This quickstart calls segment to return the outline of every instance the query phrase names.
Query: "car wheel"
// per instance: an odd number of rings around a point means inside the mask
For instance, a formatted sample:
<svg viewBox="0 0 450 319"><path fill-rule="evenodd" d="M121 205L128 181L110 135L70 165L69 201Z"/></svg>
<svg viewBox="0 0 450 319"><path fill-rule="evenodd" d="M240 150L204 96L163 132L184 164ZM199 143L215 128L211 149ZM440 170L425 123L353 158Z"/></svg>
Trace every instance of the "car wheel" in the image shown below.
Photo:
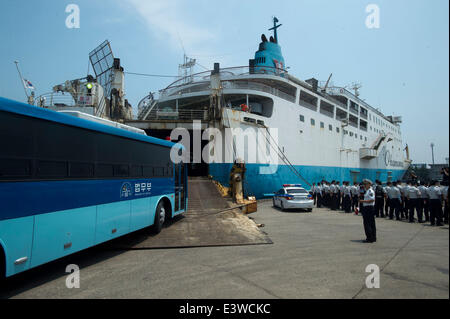
<svg viewBox="0 0 450 319"><path fill-rule="evenodd" d="M285 210L284 205L282 201L280 201L281 205L281 210L284 211Z"/></svg>
<svg viewBox="0 0 450 319"><path fill-rule="evenodd" d="M166 212L163 201L160 201L156 209L154 223L153 228L153 232L156 234L160 233L162 229L163 225L165 221L166 216Z"/></svg>
<svg viewBox="0 0 450 319"><path fill-rule="evenodd" d="M273 207L276 207L275 200L273 197Z"/></svg>

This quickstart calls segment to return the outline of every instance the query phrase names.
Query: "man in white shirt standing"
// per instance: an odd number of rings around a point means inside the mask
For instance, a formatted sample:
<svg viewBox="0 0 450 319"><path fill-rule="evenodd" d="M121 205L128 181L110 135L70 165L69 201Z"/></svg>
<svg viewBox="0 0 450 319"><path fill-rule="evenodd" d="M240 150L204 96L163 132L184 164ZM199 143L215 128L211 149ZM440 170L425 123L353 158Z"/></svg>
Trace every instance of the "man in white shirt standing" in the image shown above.
<svg viewBox="0 0 450 319"><path fill-rule="evenodd" d="M316 198L317 200L316 191L316 185L317 184L313 183L310 190L310 194L313 196L314 206L316 203Z"/></svg>
<svg viewBox="0 0 450 319"><path fill-rule="evenodd" d="M431 226L443 226L442 221L442 204L443 196L439 185L439 181L434 181L432 182L433 186L428 187L428 194L430 202L430 222Z"/></svg>
<svg viewBox="0 0 450 319"><path fill-rule="evenodd" d="M393 220L394 214L395 213L396 220L401 220L400 214L401 206L401 193L397 186L397 182L392 183L390 181L388 184L388 189L387 187L388 192L387 194L389 198L390 206L389 216L390 220Z"/></svg>
<svg viewBox="0 0 450 319"><path fill-rule="evenodd" d="M361 205L364 228L366 236L366 240L364 242L368 243L372 243L376 242L376 232L375 213L374 209L375 203L375 193L371 186L372 186L372 182L367 179L363 179L364 190L365 188L364 199L360 200Z"/></svg>
<svg viewBox="0 0 450 319"><path fill-rule="evenodd" d="M399 189L401 193L402 198L401 205L401 217L407 219L408 219L408 210L409 208L407 195L408 193L408 184L402 186L400 181L398 181L397 186Z"/></svg>
<svg viewBox="0 0 450 319"><path fill-rule="evenodd" d="M343 201L342 205L345 212L346 213L350 213L351 209L351 188L348 181L344 181L343 184L344 188L343 189Z"/></svg>
<svg viewBox="0 0 450 319"><path fill-rule="evenodd" d="M320 181L315 188L316 192L316 204L317 208L320 208L322 204L322 185Z"/></svg>
<svg viewBox="0 0 450 319"><path fill-rule="evenodd" d="M354 184L351 188L351 210L354 212L358 206L359 198L358 200L359 192L359 188L357 182L354 182Z"/></svg>
<svg viewBox="0 0 450 319"><path fill-rule="evenodd" d="M428 205L428 188L427 188L425 183L421 182L419 187L418 188L421 194L421 196L419 200L418 201L418 216L419 222L424 219L423 218L424 212L425 214L425 222L429 222L429 213L427 205Z"/></svg>
<svg viewBox="0 0 450 319"><path fill-rule="evenodd" d="M385 196L385 205L384 209L386 218L390 217L389 216L389 209L390 205L389 201L388 192L389 189L392 185L393 184L389 185L389 181L386 186L383 187Z"/></svg>
<svg viewBox="0 0 450 319"><path fill-rule="evenodd" d="M417 213L419 223L423 223L419 212L418 205L418 201L421 197L421 193L419 189L418 188L417 182L414 182L409 185L408 190L407 196L409 205L409 222L412 223L414 222L415 209Z"/></svg>

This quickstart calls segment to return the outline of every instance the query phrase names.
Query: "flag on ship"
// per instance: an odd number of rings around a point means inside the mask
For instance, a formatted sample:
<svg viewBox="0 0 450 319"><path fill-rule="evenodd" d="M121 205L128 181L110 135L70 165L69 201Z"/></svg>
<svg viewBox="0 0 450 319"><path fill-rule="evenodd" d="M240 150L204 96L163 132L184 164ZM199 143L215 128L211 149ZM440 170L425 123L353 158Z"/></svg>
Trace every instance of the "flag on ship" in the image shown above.
<svg viewBox="0 0 450 319"><path fill-rule="evenodd" d="M32 83L26 79L23 79L23 81L25 89L35 90L33 89L35 89Z"/></svg>

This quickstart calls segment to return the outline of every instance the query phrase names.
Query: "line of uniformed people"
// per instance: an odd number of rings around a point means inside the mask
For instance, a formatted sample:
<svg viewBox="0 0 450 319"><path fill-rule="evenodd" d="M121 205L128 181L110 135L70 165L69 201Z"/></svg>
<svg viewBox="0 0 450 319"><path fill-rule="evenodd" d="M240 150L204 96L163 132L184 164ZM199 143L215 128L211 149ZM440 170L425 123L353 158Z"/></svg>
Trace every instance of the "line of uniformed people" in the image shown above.
<svg viewBox="0 0 450 319"><path fill-rule="evenodd" d="M381 181L377 180L373 188L375 193L375 217L385 217L393 220L395 215L396 220L407 220L412 223L416 221L420 223L429 222L433 226L441 226L445 223L448 224L449 214L448 191L448 186L441 186L437 180L430 183L424 183L410 182L403 186L400 182L388 182L386 186L382 186ZM361 210L359 200L364 196L365 190L363 184L354 183L352 186L348 181L344 181L341 186L339 181L322 181L312 185L311 192L313 196L315 205L319 208L323 206L335 210L344 210L347 214L357 209Z"/></svg>
<svg viewBox="0 0 450 319"><path fill-rule="evenodd" d="M448 214L448 186L441 186L438 180L428 183L409 182L405 186L398 182L391 183L389 182L385 188L386 197L389 202L389 218L393 219L395 214L396 220L407 220L412 223L417 220L420 223L430 222L430 225L442 226L444 223L448 224L449 215Z"/></svg>
<svg viewBox="0 0 450 319"><path fill-rule="evenodd" d="M332 210L342 210L348 213L355 211L356 207L359 207L359 199L365 192L363 187L357 183L351 184L347 181L343 181L342 184L338 181L331 181L333 182L323 181L317 183L313 183L311 190L314 200L315 205L319 208L323 206L331 209Z"/></svg>

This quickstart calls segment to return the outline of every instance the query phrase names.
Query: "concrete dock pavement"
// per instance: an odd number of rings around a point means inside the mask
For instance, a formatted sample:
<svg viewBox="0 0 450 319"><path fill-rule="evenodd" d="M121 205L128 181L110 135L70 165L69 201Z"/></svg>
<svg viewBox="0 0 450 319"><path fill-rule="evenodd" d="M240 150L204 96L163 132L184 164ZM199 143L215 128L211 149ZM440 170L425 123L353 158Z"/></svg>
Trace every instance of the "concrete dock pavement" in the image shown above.
<svg viewBox="0 0 450 319"><path fill-rule="evenodd" d="M432 227L425 224L413 224L377 218L378 242L371 244L362 243L364 233L361 216L316 208L312 213L293 211L283 212L272 207L271 201L258 202L258 212L251 215L256 223L265 224L263 230L274 243L270 245L261 245L172 249L109 251L101 246L36 269L7 281L6 286L1 289L0 296L4 298L236 298L392 298L449 298L449 227ZM65 268L68 263L78 264L80 268L80 289L67 289L65 283L66 279ZM367 275L366 266L376 264L380 270L380 288L367 288L365 283Z"/></svg>

